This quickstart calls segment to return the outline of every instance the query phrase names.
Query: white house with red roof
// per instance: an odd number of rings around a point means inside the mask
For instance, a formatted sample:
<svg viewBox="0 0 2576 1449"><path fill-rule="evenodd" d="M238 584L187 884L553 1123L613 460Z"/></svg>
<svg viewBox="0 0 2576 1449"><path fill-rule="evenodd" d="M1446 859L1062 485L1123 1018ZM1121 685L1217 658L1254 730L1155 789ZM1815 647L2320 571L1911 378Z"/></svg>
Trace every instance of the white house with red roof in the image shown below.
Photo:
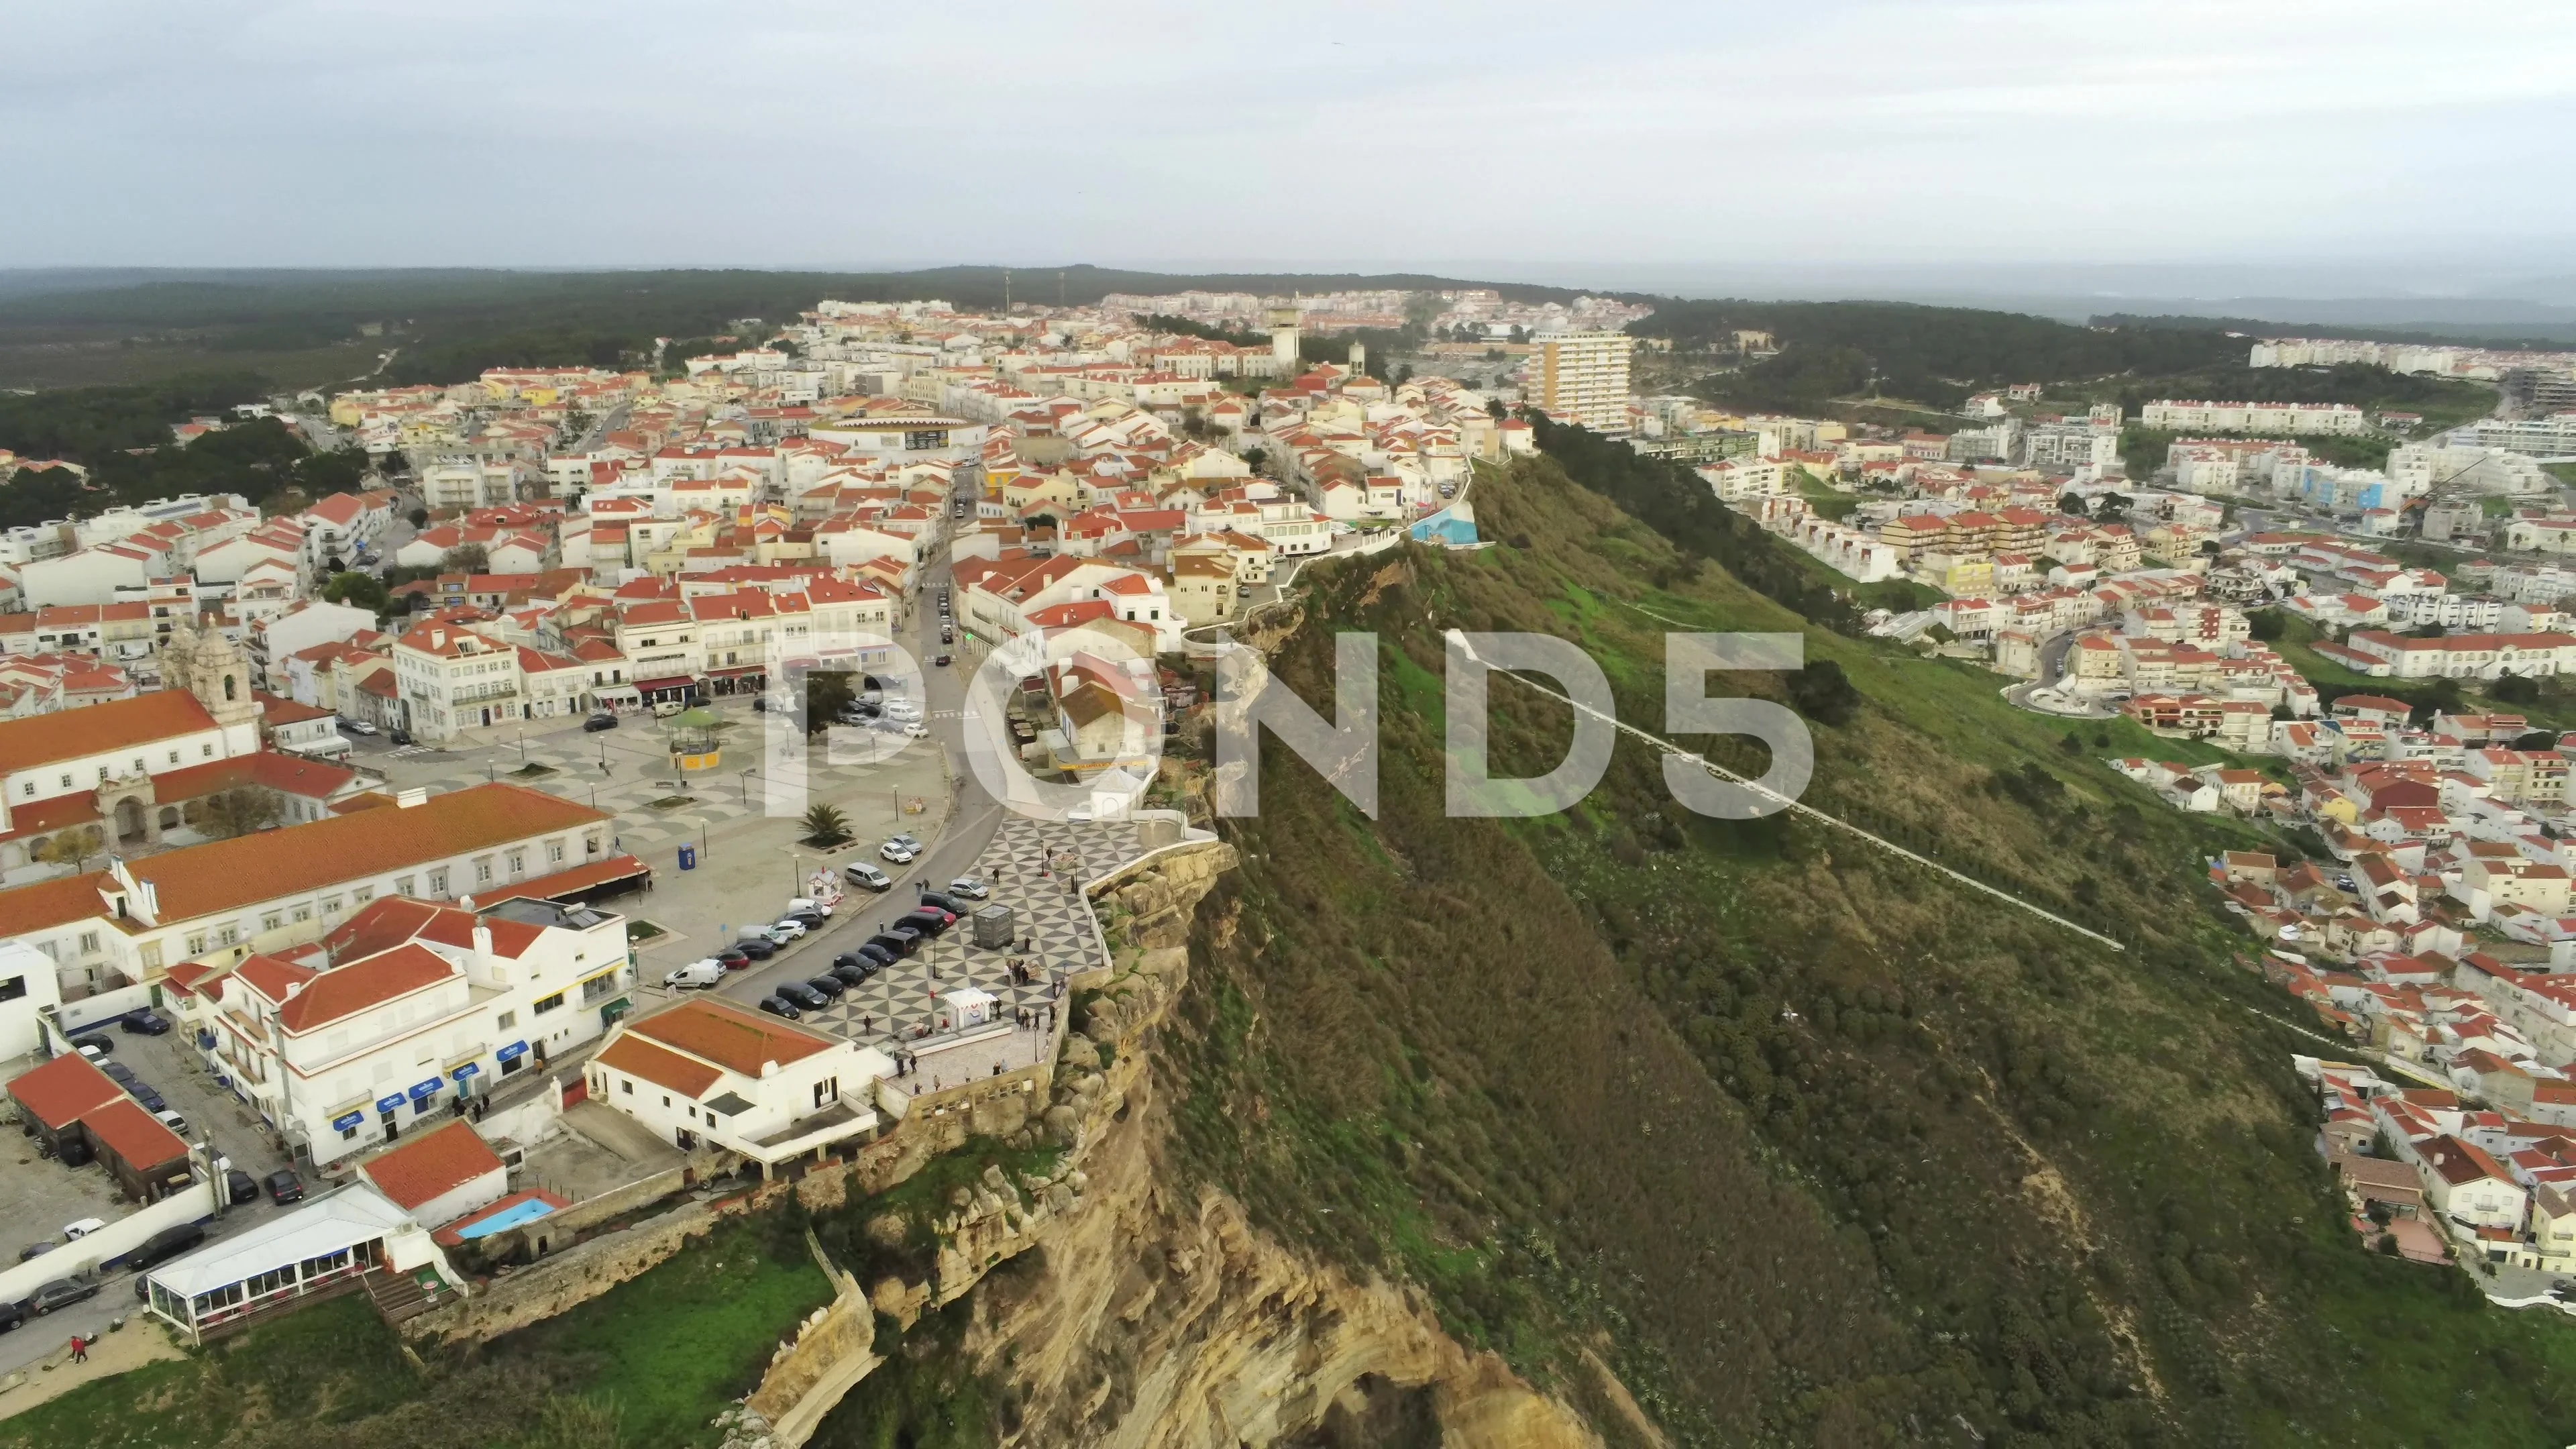
<svg viewBox="0 0 2576 1449"><path fill-rule="evenodd" d="M211 1068L231 1078L302 1160L319 1167L442 1124L458 1105L601 1035L625 1009L634 975L620 914L524 898L481 909L396 896L361 908L320 942L289 957L254 954L229 967L187 962L169 972L165 994Z"/></svg>

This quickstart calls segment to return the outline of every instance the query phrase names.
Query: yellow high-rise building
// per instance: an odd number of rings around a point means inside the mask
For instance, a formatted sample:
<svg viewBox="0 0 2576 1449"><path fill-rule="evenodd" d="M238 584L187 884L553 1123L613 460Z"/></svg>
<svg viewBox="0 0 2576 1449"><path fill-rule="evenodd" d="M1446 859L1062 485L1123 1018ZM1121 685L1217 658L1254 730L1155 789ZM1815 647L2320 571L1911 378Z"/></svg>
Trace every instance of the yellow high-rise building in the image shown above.
<svg viewBox="0 0 2576 1449"><path fill-rule="evenodd" d="M1631 430L1628 411L1631 338L1615 330L1542 335L1536 339L1530 367L1532 400L1552 415L1570 419L1594 431L1613 436L1624 436Z"/></svg>

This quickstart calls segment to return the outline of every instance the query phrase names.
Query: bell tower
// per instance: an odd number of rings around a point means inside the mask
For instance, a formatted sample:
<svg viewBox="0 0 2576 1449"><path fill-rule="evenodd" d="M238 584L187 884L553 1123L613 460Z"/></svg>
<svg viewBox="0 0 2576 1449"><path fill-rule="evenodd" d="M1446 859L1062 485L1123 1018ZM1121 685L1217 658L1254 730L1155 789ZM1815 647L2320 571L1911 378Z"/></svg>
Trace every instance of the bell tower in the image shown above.
<svg viewBox="0 0 2576 1449"><path fill-rule="evenodd" d="M249 658L241 645L226 638L218 629L201 625L184 640L175 630L171 646L173 655L185 655L183 674L171 680L172 687L184 687L197 698L217 724L226 727L255 724L262 712L253 692ZM256 730L252 731L252 748L256 749Z"/></svg>

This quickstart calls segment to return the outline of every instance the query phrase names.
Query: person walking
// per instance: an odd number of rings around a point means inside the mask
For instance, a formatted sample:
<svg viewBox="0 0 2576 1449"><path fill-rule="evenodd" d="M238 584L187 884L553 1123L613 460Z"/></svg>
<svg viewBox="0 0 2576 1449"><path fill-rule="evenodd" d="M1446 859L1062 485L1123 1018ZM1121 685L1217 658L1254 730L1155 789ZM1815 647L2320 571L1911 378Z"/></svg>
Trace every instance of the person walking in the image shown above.
<svg viewBox="0 0 2576 1449"><path fill-rule="evenodd" d="M76 1333L70 1338L71 1362L78 1364L86 1364L88 1340Z"/></svg>

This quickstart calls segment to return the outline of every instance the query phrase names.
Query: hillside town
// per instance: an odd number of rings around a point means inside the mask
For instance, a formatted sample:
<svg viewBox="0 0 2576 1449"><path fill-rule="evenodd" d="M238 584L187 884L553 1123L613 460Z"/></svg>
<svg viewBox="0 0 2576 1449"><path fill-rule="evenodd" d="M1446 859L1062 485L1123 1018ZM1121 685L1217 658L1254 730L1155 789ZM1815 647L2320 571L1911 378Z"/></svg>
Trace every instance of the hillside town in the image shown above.
<svg viewBox="0 0 2576 1449"><path fill-rule="evenodd" d="M1304 329L1364 326L1437 300L1406 296L1253 307L1264 334L1242 344L1144 328L1137 314L1236 316L1224 298L973 314L936 303L836 303L654 371L496 369L456 385L351 388L178 424L167 447L189 448L262 417L368 459L367 487L285 507L192 494L10 531L0 557L0 1080L51 1162L11 1202L33 1241L0 1296L83 1314L104 1272L133 1267L150 1311L191 1342L359 1281L393 1320L459 1301L476 1274L565 1247L689 1179L781 1180L946 1129L952 1114L1030 1100L1023 1144L1042 1138L1069 992L1109 967L1081 888L1214 841L1168 798L1109 794L1055 826L999 815L965 766L968 671L991 662L1013 686L994 730L1028 771L1085 786L1142 768L1198 695L1190 638L1272 601L1304 560L1406 539L1472 546L1471 469L1528 449L1530 429L1487 394L1435 373L1372 374L1362 344L1314 346ZM1456 297L1447 310L1509 329L1601 328L1628 315ZM848 682L832 705L802 687L836 671Z"/></svg>

